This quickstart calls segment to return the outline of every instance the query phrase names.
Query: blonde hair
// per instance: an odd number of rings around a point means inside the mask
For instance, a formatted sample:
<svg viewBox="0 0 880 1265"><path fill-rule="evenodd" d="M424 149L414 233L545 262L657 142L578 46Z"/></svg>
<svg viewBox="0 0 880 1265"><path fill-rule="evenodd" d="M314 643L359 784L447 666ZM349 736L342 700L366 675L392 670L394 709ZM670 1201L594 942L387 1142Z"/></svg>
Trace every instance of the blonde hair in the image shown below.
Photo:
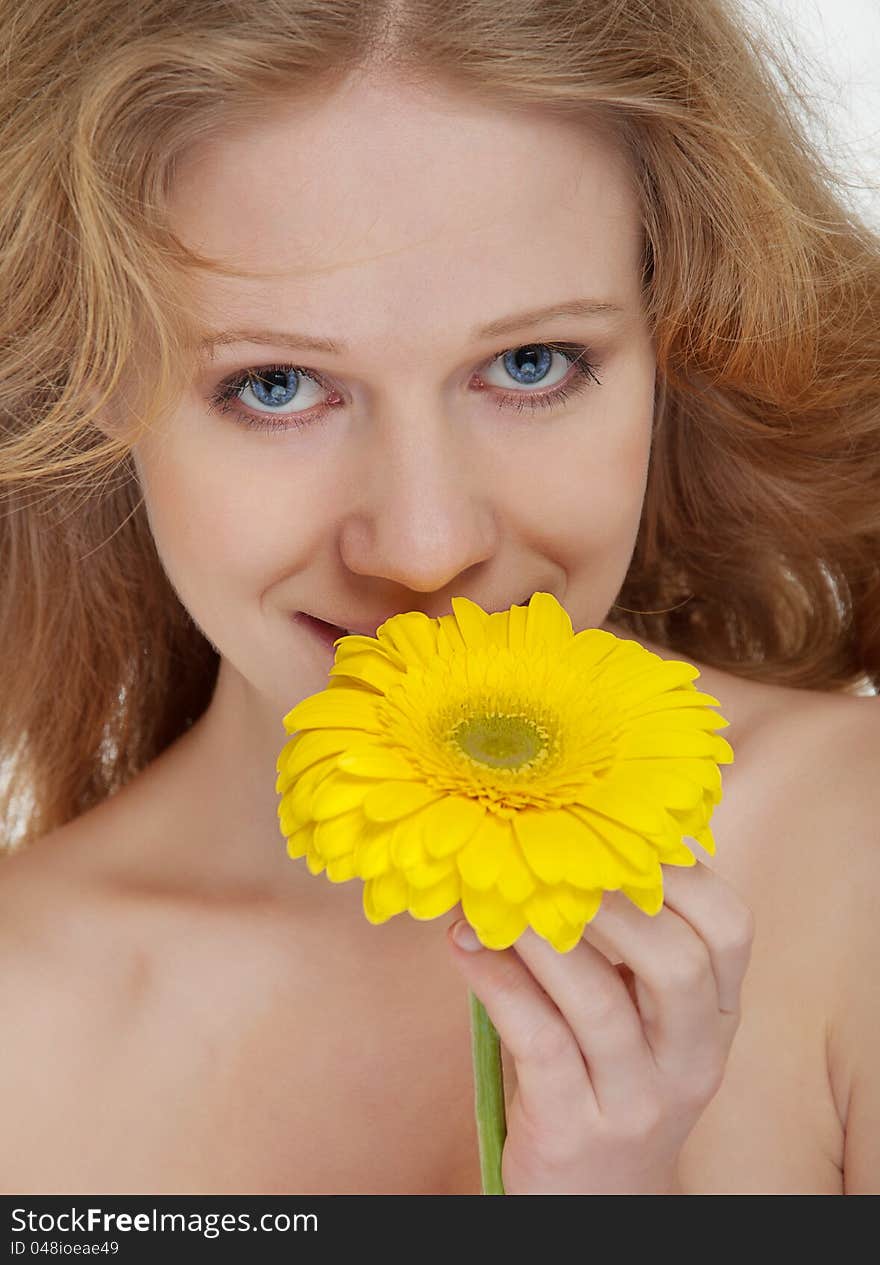
<svg viewBox="0 0 880 1265"><path fill-rule="evenodd" d="M813 108L782 48L763 39L732 0L471 0L449 7L432 0L223 0L152 0L133 10L115 0L36 0L2 7L0 37L13 50L0 85L0 570L0 751L8 772L0 799L0 839L29 843L102 801L140 771L204 712L215 685L219 655L184 610L157 557L130 454L131 444L173 405L190 377L199 331L181 299L187 277L216 263L186 249L170 230L166 209L176 170L192 147L264 118L272 104L318 101L351 75L378 68L416 85L440 85L497 107L542 107L562 118L609 123L631 156L643 213L645 315L656 338L659 388L651 466L636 549L610 618L633 633L743 677L824 691L880 681L880 239L845 202L844 181L808 139L803 119Z"/></svg>

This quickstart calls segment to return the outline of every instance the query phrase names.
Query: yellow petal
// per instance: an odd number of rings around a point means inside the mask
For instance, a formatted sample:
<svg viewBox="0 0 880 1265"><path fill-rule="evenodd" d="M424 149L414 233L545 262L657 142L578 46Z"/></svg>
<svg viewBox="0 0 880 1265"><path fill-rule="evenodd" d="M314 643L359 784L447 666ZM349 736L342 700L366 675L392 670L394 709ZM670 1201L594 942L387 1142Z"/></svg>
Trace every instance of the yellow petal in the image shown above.
<svg viewBox="0 0 880 1265"><path fill-rule="evenodd" d="M713 834L708 824L704 829L694 832L691 837L710 855L715 855L716 847Z"/></svg>
<svg viewBox="0 0 880 1265"><path fill-rule="evenodd" d="M363 820L359 807L331 818L319 820L314 827L314 846L326 860L335 859L347 854L353 855L361 833Z"/></svg>
<svg viewBox="0 0 880 1265"><path fill-rule="evenodd" d="M440 916L454 907L460 901L460 885L457 873L453 872L444 879L433 886L422 888L411 887L409 899L409 910L413 917L420 920L427 920Z"/></svg>
<svg viewBox="0 0 880 1265"><path fill-rule="evenodd" d="M646 882L656 874L658 863L657 853L651 842L635 830L623 823L593 812L571 808L595 833L614 859L614 866L620 873L620 881Z"/></svg>
<svg viewBox="0 0 880 1265"><path fill-rule="evenodd" d="M660 834L667 830L672 822L662 806L639 794L638 778L631 765L625 768L618 766L607 776L601 780L593 781L574 796L575 802L597 813L620 822L635 831L645 834Z"/></svg>
<svg viewBox="0 0 880 1265"><path fill-rule="evenodd" d="M331 758L314 765L301 774L294 785L286 792L282 799L285 812L291 814L300 821L311 817L311 801L320 784L335 771L335 767Z"/></svg>
<svg viewBox="0 0 880 1265"><path fill-rule="evenodd" d="M362 682L383 694L395 684L399 682L401 674L400 670L382 655L370 653L347 654L341 661L338 657L328 675L332 677L348 677Z"/></svg>
<svg viewBox="0 0 880 1265"><path fill-rule="evenodd" d="M338 768L363 778L381 778L411 780L418 779L421 775L411 762L401 753L390 748L374 744L368 748L364 747L347 752L337 758L336 763Z"/></svg>
<svg viewBox="0 0 880 1265"><path fill-rule="evenodd" d="M713 760L705 758L697 759L680 759L675 762L676 775L684 777L700 785L706 790L710 790L719 801L723 790L722 775L720 770Z"/></svg>
<svg viewBox="0 0 880 1265"><path fill-rule="evenodd" d="M461 665L460 671L469 694L478 698L483 692L486 685L486 672L488 664L488 660L485 654L470 650ZM467 699L462 702L467 706Z"/></svg>
<svg viewBox="0 0 880 1265"><path fill-rule="evenodd" d="M582 828L581 839L571 848L567 861L565 876L568 882L587 892L595 888L613 890L619 887L622 881L638 878L644 872L627 861L622 862L619 853L608 846L607 842L593 825L593 818L583 809L579 821ZM649 865L652 859L648 856Z"/></svg>
<svg viewBox="0 0 880 1265"><path fill-rule="evenodd" d="M551 889L551 896L562 918L571 926L584 925L593 919L600 906L603 893L601 888L586 890L579 889L567 884L561 884Z"/></svg>
<svg viewBox="0 0 880 1265"><path fill-rule="evenodd" d="M283 764L276 782L276 792L283 792L307 769L319 761L346 750L355 745L364 745L375 740L367 736L360 738L349 730L314 730L302 731L289 740L289 753Z"/></svg>
<svg viewBox="0 0 880 1265"><path fill-rule="evenodd" d="M408 891L406 882L396 870L368 880L364 884L363 897L364 912L371 923L378 924L383 923L393 916L404 911L407 907Z"/></svg>
<svg viewBox="0 0 880 1265"><path fill-rule="evenodd" d="M426 849L432 856L439 858L458 850L472 837L485 817L487 810L485 805L474 799L452 794L446 796L427 807L418 815L417 826Z"/></svg>
<svg viewBox="0 0 880 1265"><path fill-rule="evenodd" d="M288 760L292 754L299 740L299 735L295 735L286 741L280 753L276 762L276 771L281 774Z"/></svg>
<svg viewBox="0 0 880 1265"><path fill-rule="evenodd" d="M557 933L556 937L550 941L558 953L563 954L567 953L576 947L582 938L582 929L579 925L573 926L566 923L564 929Z"/></svg>
<svg viewBox="0 0 880 1265"><path fill-rule="evenodd" d="M664 842L668 844L677 844L682 836L686 835L696 838L698 832L706 827L712 815L714 807L710 793L704 792L703 801L689 812L680 812L675 814L677 823L676 829L668 831L664 837Z"/></svg>
<svg viewBox="0 0 880 1265"><path fill-rule="evenodd" d="M500 652L496 652L497 656L495 659L489 659L486 663L484 672L483 683L486 690L497 696L511 680L511 666Z"/></svg>
<svg viewBox="0 0 880 1265"><path fill-rule="evenodd" d="M384 692L369 684L360 677L330 668L328 678L324 693L331 690L348 689L355 690L372 696L377 699L384 696Z"/></svg>
<svg viewBox="0 0 880 1265"><path fill-rule="evenodd" d="M528 923L521 907L508 907L504 917L485 930L480 937L486 948L497 950L502 950L511 946L522 934L526 930Z"/></svg>
<svg viewBox="0 0 880 1265"><path fill-rule="evenodd" d="M287 839L287 853L290 858L295 859L305 856L308 849L311 844L314 827L310 822Z"/></svg>
<svg viewBox="0 0 880 1265"><path fill-rule="evenodd" d="M278 806L278 816L281 833L286 837L292 836L308 823L308 818L302 814L293 812L287 799L283 799Z"/></svg>
<svg viewBox="0 0 880 1265"><path fill-rule="evenodd" d="M392 828L390 847L391 861L394 866L405 871L410 867L428 862L429 857L425 848L418 822L421 814L403 817L395 823Z"/></svg>
<svg viewBox="0 0 880 1265"><path fill-rule="evenodd" d="M457 854L456 859L459 872L464 882L477 889L486 890L495 883L511 850L510 825L489 811L476 832Z"/></svg>
<svg viewBox="0 0 880 1265"><path fill-rule="evenodd" d="M508 616L508 647L510 651L518 656L524 654L526 647L526 633L528 622L528 607L516 605L510 608Z"/></svg>
<svg viewBox="0 0 880 1265"><path fill-rule="evenodd" d="M302 700L282 719L287 731L332 727L359 730L380 734L383 726L376 706L379 696L365 690L342 688L334 690L323 690Z"/></svg>
<svg viewBox="0 0 880 1265"><path fill-rule="evenodd" d="M680 775L677 763L669 760L655 762L642 759L634 773L642 793L664 804L667 808L688 810L692 809L702 801L703 787L687 777Z"/></svg>
<svg viewBox="0 0 880 1265"><path fill-rule="evenodd" d="M476 603L467 598L458 596L451 599L451 603L464 643L469 651L483 652L486 648L487 642L487 627L488 617L485 611Z"/></svg>
<svg viewBox="0 0 880 1265"><path fill-rule="evenodd" d="M569 614L553 595L545 592L537 592L531 598L528 605L527 622L525 640L525 650L530 653L543 655L551 645L566 652L574 634Z"/></svg>
<svg viewBox="0 0 880 1265"><path fill-rule="evenodd" d="M696 859L693 853L683 842L664 841L655 841L654 845L657 850L658 860L663 864L670 864L682 867L691 867L696 865Z"/></svg>
<svg viewBox="0 0 880 1265"><path fill-rule="evenodd" d="M314 793L311 805L311 815L317 822L337 816L362 805L366 792L373 784L334 770L321 784Z"/></svg>
<svg viewBox="0 0 880 1265"><path fill-rule="evenodd" d="M348 881L357 876L352 855L346 855L326 861L326 873L329 880L336 883Z"/></svg>
<svg viewBox="0 0 880 1265"><path fill-rule="evenodd" d="M508 650L508 633L509 615L507 611L501 611L490 614L486 622L485 636L487 647L490 653L495 653Z"/></svg>
<svg viewBox="0 0 880 1265"><path fill-rule="evenodd" d="M323 859L310 843L307 849L306 856L307 866L310 872L314 875L318 875L324 871L325 867L325 863Z"/></svg>
<svg viewBox="0 0 880 1265"><path fill-rule="evenodd" d="M619 642L615 649L596 669L596 685L613 704L619 714L628 715L631 707L641 705L647 698L658 699L664 694L664 684L661 672L664 660L635 642ZM665 692L678 694L679 690L671 686Z"/></svg>
<svg viewBox="0 0 880 1265"><path fill-rule="evenodd" d="M412 888L424 889L432 886L457 873L455 862L451 857L441 861L428 861L408 867L405 872L405 877Z"/></svg>
<svg viewBox="0 0 880 1265"><path fill-rule="evenodd" d="M388 781L370 787L363 804L364 815L370 820L379 822L396 820L420 809L440 798L443 793L420 782L400 782Z"/></svg>
<svg viewBox="0 0 880 1265"><path fill-rule="evenodd" d="M454 655L459 654L466 649L464 640L455 615L445 615L438 618L438 653L442 658L447 659Z"/></svg>
<svg viewBox="0 0 880 1265"><path fill-rule="evenodd" d="M634 671L615 686L618 691L615 701L618 706L626 708L643 698L647 694L660 694L700 677L700 670L693 665L682 661L661 659L650 652L644 651L650 658L657 659L643 669Z"/></svg>
<svg viewBox="0 0 880 1265"><path fill-rule="evenodd" d="M383 645L389 645L401 655L409 667L420 664L430 664L435 658L437 651L437 633L435 622L422 612L410 611L393 616L377 628L377 637Z"/></svg>
<svg viewBox="0 0 880 1265"><path fill-rule="evenodd" d="M649 733L637 728L621 735L617 743L617 754L619 759L698 757L705 756L714 757L719 743L725 740L700 731L691 732L671 730L663 731L654 730Z"/></svg>
<svg viewBox="0 0 880 1265"><path fill-rule="evenodd" d="M380 641L376 638L366 636L358 634L351 634L338 639L336 643L335 660L336 664L345 664L350 657L357 657L363 654L367 653L386 660L404 674L407 668L406 660L387 642Z"/></svg>
<svg viewBox="0 0 880 1265"><path fill-rule="evenodd" d="M583 835L580 822L564 810L546 810L535 808L526 808L517 812L512 819L513 828L527 863L540 880L546 883L557 883L565 877L571 847L581 843Z"/></svg>
<svg viewBox="0 0 880 1265"><path fill-rule="evenodd" d="M604 685L604 675L609 665L618 663L628 652L626 648L630 643L617 638L605 630L597 628L587 628L574 635L567 651L567 659L570 666L587 682L600 669L603 675L599 678Z"/></svg>
<svg viewBox="0 0 880 1265"><path fill-rule="evenodd" d="M650 888L623 885L621 889L630 901L647 914L652 916L659 912L663 904L663 884Z"/></svg>
<svg viewBox="0 0 880 1265"><path fill-rule="evenodd" d="M538 885L534 874L523 858L519 844L514 837L511 844L496 884L500 897L511 904L520 905L533 893Z"/></svg>
<svg viewBox="0 0 880 1265"><path fill-rule="evenodd" d="M634 717L630 714L628 718L631 726L641 732L686 731L715 731L729 726L730 722L706 708L665 705L657 710ZM659 695L658 702L674 698L674 695Z"/></svg>
<svg viewBox="0 0 880 1265"><path fill-rule="evenodd" d="M710 694L696 690L691 684L691 688L672 691L658 696L652 695L633 703L628 710L629 719L634 719L658 714L668 714L677 709L691 710L704 705L717 707L721 705L719 700Z"/></svg>
<svg viewBox="0 0 880 1265"><path fill-rule="evenodd" d="M479 933L483 943L488 943L483 936L502 926L508 921L511 907L496 890L480 891L462 882L461 887L461 902L464 916Z"/></svg>
<svg viewBox="0 0 880 1265"><path fill-rule="evenodd" d="M354 860L356 871L363 879L373 879L393 869L390 854L391 828L369 830L359 838L355 849Z"/></svg>
<svg viewBox="0 0 880 1265"><path fill-rule="evenodd" d="M572 924L562 917L547 888L539 887L524 904L523 911L532 929L555 947L560 952L567 952L581 937L583 928Z"/></svg>

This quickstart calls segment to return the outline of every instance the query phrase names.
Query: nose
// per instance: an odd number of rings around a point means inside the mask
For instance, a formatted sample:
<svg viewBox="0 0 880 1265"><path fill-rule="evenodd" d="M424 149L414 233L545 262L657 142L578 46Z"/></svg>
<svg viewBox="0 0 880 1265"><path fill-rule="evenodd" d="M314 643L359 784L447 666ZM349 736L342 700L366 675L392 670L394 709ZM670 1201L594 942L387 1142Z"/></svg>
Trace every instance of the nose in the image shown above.
<svg viewBox="0 0 880 1265"><path fill-rule="evenodd" d="M357 449L356 495L341 520L339 549L346 566L354 573L384 579L418 592L433 592L448 586L463 572L491 558L497 547L499 510L498 490L476 448L466 421L452 422L438 410L427 412L422 407L415 417L398 417L375 428L368 442Z"/></svg>

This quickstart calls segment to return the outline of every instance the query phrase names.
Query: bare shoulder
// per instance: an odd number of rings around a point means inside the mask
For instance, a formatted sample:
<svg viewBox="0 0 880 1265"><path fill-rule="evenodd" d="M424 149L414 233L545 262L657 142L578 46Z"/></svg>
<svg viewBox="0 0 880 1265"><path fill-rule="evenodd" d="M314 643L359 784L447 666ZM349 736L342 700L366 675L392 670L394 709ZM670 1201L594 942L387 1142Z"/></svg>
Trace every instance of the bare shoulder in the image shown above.
<svg viewBox="0 0 880 1265"><path fill-rule="evenodd" d="M750 771L730 818L748 841L738 874L760 926L759 962L764 981L774 981L765 994L777 1004L794 1003L821 1041L828 1098L839 1122L840 1140L833 1145L846 1193L879 1193L880 1175L880 995L876 972L868 965L880 961L880 922L876 915L880 883L880 699L875 697L759 687L773 704L753 731Z"/></svg>
<svg viewBox="0 0 880 1265"><path fill-rule="evenodd" d="M880 845L880 698L806 692L802 703L789 714L776 717L757 738L757 752L765 767L764 780L769 784L778 806L777 821L786 815L791 825L786 833L800 863L793 873L804 879L811 877L825 913L815 924L817 935L827 926L829 937L836 915L872 873L876 879ZM837 936L827 944L827 957L833 961Z"/></svg>
<svg viewBox="0 0 880 1265"><path fill-rule="evenodd" d="M132 893L120 880L120 868L106 859L112 852L116 824L112 815L93 810L29 847L0 857L0 984L7 995L24 989L31 998L51 998L51 1006L44 1009L41 1017L62 1025L69 1016L77 1016L79 1028L87 1017L92 1025L103 1015L106 1022L115 1023L121 1010L140 993L145 966L142 946L148 938L143 928L158 925L147 921L155 907L162 908L161 898L151 902L143 892ZM33 1003L25 1009L33 1021L41 1014Z"/></svg>
<svg viewBox="0 0 880 1265"><path fill-rule="evenodd" d="M21 987L31 990L60 988L65 965L81 953L87 940L83 932L95 915L95 895L85 877L74 873L61 845L62 830L30 847L4 854L0 860L0 982L6 995ZM25 1007L20 1017L23 1022L37 1012L36 1005ZM82 930L77 934L77 921Z"/></svg>
<svg viewBox="0 0 880 1265"><path fill-rule="evenodd" d="M836 884L845 882L857 852L867 861L878 845L877 819L880 802L880 698L792 688L740 679L706 668L697 686L719 698L719 710L731 723L723 733L734 750L734 764L723 769L724 797L713 818L725 833L726 858L719 857L719 868L730 865L730 877L740 884L748 898L765 905L778 923L788 919L788 935L803 934L816 944L821 940L833 903Z"/></svg>
<svg viewBox="0 0 880 1265"><path fill-rule="evenodd" d="M828 1073L844 1132L844 1193L880 1194L880 989L877 967L880 957L880 920L877 916L880 884L880 699L851 699L855 706L827 710L808 739L817 788L808 799L815 806L810 820L804 820L804 833L813 874L812 892L815 947L826 996Z"/></svg>
<svg viewBox="0 0 880 1265"><path fill-rule="evenodd" d="M71 1174L77 1171L76 1153L84 1144L85 1121L75 1120L78 1108L100 1075L101 1052L110 1050L128 1004L126 953L109 953L100 894L85 876L75 876L69 865L59 863L62 840L50 836L27 850L0 857L0 1028L4 1032L0 1060L0 1192L21 1194L34 1189L47 1189L56 1167Z"/></svg>
<svg viewBox="0 0 880 1265"><path fill-rule="evenodd" d="M772 811L774 822L789 824L779 835L791 841L802 861L797 872L806 877L805 866L813 866L817 879L821 875L826 892L834 869L845 869L853 854L876 848L878 838L875 825L880 798L880 698L757 685L767 707L759 711L746 739L750 790L755 811Z"/></svg>

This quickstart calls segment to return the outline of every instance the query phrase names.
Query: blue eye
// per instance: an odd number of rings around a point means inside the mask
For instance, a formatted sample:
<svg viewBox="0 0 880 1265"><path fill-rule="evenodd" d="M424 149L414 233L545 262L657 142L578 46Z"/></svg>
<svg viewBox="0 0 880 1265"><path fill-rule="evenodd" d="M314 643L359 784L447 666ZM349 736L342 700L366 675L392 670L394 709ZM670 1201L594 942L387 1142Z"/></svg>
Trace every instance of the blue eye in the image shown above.
<svg viewBox="0 0 880 1265"><path fill-rule="evenodd" d="M304 380L326 391L330 389L321 376L307 369L286 363L250 368L220 383L208 398L209 411L230 412L246 427L267 432L286 431L320 422L341 402L321 403L290 413L265 413L240 407L240 403L249 392L259 405L284 407L299 398ZM506 392L492 385L489 389L498 394L497 407L519 411L558 407L566 400L584 391L590 382L601 385L596 374L597 366L586 359L587 348L579 344L559 343L535 343L496 353L488 363L487 368L502 359L504 372L526 386L542 382L557 352L573 370L560 384L543 391L526 390Z"/></svg>

